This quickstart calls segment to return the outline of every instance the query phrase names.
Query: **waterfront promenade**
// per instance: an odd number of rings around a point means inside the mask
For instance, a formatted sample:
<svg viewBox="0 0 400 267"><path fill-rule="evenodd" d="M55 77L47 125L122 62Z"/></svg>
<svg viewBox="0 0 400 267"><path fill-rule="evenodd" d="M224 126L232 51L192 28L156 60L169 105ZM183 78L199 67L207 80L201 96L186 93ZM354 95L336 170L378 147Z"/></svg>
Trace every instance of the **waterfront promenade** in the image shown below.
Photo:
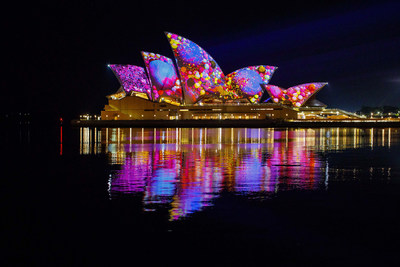
<svg viewBox="0 0 400 267"><path fill-rule="evenodd" d="M279 127L289 127L294 128L299 127L303 128L338 127L363 127L367 128L376 127L382 128L393 127L400 127L400 120L369 119L361 120L356 120L72 120L70 125L80 127L158 127L156 128L163 127L207 127L211 128L216 127L227 127L231 128L242 127L252 128Z"/></svg>

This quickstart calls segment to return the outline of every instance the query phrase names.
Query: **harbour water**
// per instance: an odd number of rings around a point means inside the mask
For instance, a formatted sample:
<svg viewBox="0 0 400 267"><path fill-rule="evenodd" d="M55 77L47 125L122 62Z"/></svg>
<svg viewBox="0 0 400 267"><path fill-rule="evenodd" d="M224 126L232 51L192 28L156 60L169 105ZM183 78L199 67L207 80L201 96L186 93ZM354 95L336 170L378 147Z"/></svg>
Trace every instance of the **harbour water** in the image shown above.
<svg viewBox="0 0 400 267"><path fill-rule="evenodd" d="M400 128L118 128L97 128L58 126L44 128L32 126L18 126L13 134L4 135L2 144L8 156L4 163L11 174L6 178L3 194L10 201L5 216L8 229L5 240L11 250L10 258L13 263L40 263L44 265L97 265L147 261L151 265L192 265L202 262L209 265L256 265L260 259L273 265L386 265L398 263L400 186Z"/></svg>

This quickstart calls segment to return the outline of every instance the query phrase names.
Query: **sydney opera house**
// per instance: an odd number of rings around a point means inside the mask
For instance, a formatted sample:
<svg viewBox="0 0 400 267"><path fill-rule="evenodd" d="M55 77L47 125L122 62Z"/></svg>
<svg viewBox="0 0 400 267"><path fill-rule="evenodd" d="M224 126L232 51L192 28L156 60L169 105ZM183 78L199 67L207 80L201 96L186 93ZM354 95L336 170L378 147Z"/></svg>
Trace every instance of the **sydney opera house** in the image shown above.
<svg viewBox="0 0 400 267"><path fill-rule="evenodd" d="M326 109L326 105L316 99L314 95L328 83L321 82L313 82L297 85L286 89L268 83L278 67L266 65L261 65L244 67L226 75L217 63L205 50L195 43L181 36L166 31L166 36L172 49L175 61L165 56L149 52L141 52L145 67L131 65L111 64L109 66L122 85L115 94L107 96L108 102L101 114L101 120L170 120L229 119L304 119L319 116L347 116L341 112Z"/></svg>

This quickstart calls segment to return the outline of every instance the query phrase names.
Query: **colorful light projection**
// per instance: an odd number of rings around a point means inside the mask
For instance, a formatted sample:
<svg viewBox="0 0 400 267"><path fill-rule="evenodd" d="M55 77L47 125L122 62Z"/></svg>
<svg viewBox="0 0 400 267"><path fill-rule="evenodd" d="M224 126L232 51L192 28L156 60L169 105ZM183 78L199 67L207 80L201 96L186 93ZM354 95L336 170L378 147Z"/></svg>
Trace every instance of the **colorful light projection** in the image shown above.
<svg viewBox="0 0 400 267"><path fill-rule="evenodd" d="M151 86L152 97L153 101L159 102L165 98L170 98L179 103L181 102L182 96L182 89L178 75L173 64L172 59L158 54L146 52L141 52L144 61L147 72L150 78Z"/></svg>
<svg viewBox="0 0 400 267"><path fill-rule="evenodd" d="M172 33L166 32L166 34L174 54L181 79L181 84L184 91L184 100L186 104L194 104L202 97L209 95L218 95L218 92L223 92L224 79L224 75L221 69L213 58L202 48L193 42L181 36Z"/></svg>
<svg viewBox="0 0 400 267"><path fill-rule="evenodd" d="M310 97L321 89L327 83L311 83L299 85L286 89L271 85L266 86L277 67L262 65L246 67L235 71L225 76L218 64L206 51L195 43L181 36L169 32L165 32L173 52L178 68L177 72L171 59L155 53L142 52L147 72L150 78L149 82L143 68L130 65L109 65L119 80L126 93L133 92L145 94L148 99L157 102L164 100L174 104L194 104L201 100L215 102L220 102L225 100L246 99L253 103L261 103L267 95L266 90L271 97L273 102L292 105L296 107L302 106ZM126 96L122 94L113 94L111 99L121 99Z"/></svg>
<svg viewBox="0 0 400 267"><path fill-rule="evenodd" d="M136 66L132 65L127 65L113 64L109 66L112 70L119 81L124 90L128 93L133 92L143 93L147 95L148 99L152 100L151 94L151 90L149 82L147 78L146 73L143 67Z"/></svg>
<svg viewBox="0 0 400 267"><path fill-rule="evenodd" d="M233 72L227 75L225 79L225 87L224 87L226 94L224 95L224 99L234 99L247 98L250 102L254 103L258 103L264 91L264 90L261 84L268 84L270 79L277 67L263 65L257 66L251 66L240 69Z"/></svg>
<svg viewBox="0 0 400 267"><path fill-rule="evenodd" d="M274 103L290 104L296 107L300 107L313 95L323 88L327 83L307 83L291 87L287 89L281 88L277 86L273 85L264 85L265 89L271 97L271 98Z"/></svg>

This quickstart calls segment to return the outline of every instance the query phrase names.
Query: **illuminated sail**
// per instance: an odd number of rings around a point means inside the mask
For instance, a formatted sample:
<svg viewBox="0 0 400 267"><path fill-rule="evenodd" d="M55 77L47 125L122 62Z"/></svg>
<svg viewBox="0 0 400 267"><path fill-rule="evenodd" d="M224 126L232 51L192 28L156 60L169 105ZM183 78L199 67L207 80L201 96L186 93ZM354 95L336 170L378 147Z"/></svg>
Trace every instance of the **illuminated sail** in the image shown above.
<svg viewBox="0 0 400 267"><path fill-rule="evenodd" d="M296 107L300 107L313 95L323 88L327 83L316 82L318 83L309 83L297 85L286 89L273 85L266 85L264 86L266 90L271 97L272 101L275 103L290 104Z"/></svg>
<svg viewBox="0 0 400 267"><path fill-rule="evenodd" d="M181 79L183 91L184 100L186 104L192 104L197 102L200 97L207 95L216 95L219 88L223 87L224 83L224 75L221 69L213 58L202 48L193 42L181 36L172 33L166 32L166 35L169 41L175 57Z"/></svg>
<svg viewBox="0 0 400 267"><path fill-rule="evenodd" d="M261 84L268 84L270 79L277 67L264 65L257 66L251 66L239 69L227 75L225 79L225 84L224 88L225 92L224 99L234 99L247 98L250 102L254 103L258 103L264 91L264 90Z"/></svg>
<svg viewBox="0 0 400 267"><path fill-rule="evenodd" d="M170 99L179 103L181 102L182 96L182 89L178 75L176 71L173 63L171 59L167 57L158 54L146 52L141 52L145 65L148 74L150 79L151 87L151 92L153 101L159 102L165 99Z"/></svg>
<svg viewBox="0 0 400 267"><path fill-rule="evenodd" d="M143 67L130 65L113 64L109 66L112 70L119 81L124 90L128 93L133 92L143 93L147 95L148 99L152 100L151 95L151 90L149 82L147 78L146 73Z"/></svg>

